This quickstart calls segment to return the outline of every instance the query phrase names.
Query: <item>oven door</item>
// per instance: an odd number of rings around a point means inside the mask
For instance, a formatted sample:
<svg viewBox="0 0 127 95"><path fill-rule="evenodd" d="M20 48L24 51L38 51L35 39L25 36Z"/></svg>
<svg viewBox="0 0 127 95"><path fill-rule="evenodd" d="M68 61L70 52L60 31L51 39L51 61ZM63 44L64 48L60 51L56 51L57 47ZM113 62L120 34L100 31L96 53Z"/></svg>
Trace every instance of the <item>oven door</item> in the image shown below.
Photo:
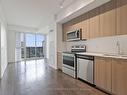
<svg viewBox="0 0 127 95"><path fill-rule="evenodd" d="M65 67L69 69L75 70L75 64L76 66L75 61L75 56L76 55L72 54L63 53L63 67Z"/></svg>

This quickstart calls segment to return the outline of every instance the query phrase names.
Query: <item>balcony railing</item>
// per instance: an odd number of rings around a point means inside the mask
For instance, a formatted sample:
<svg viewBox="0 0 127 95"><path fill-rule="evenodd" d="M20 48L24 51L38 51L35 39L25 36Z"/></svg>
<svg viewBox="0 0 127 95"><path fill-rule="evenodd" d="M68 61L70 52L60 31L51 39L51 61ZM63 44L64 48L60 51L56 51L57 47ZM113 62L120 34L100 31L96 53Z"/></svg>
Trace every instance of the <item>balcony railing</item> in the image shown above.
<svg viewBox="0 0 127 95"><path fill-rule="evenodd" d="M26 47L26 58L31 58L38 57L41 58L39 57L44 57L43 48L44 47ZM25 53L23 47L21 50L22 56L20 57L24 58Z"/></svg>

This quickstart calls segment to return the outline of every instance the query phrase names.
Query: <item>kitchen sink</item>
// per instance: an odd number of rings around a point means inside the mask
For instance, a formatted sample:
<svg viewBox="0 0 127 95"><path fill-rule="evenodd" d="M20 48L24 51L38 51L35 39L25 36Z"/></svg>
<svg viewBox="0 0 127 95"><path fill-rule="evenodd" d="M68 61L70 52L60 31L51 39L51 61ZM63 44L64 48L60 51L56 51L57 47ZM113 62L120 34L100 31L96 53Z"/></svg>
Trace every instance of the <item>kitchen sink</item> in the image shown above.
<svg viewBox="0 0 127 95"><path fill-rule="evenodd" d="M122 57L127 57L127 55L119 55Z"/></svg>
<svg viewBox="0 0 127 95"><path fill-rule="evenodd" d="M118 56L120 55L114 54L104 54L104 56Z"/></svg>

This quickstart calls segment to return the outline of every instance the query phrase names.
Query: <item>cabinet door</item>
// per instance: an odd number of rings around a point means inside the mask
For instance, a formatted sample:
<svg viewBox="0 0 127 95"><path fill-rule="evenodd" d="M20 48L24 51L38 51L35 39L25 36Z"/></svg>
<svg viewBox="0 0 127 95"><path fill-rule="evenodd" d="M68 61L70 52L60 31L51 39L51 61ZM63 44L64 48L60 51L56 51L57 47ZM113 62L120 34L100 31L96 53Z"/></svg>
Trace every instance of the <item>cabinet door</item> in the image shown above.
<svg viewBox="0 0 127 95"><path fill-rule="evenodd" d="M74 30L78 30L82 28L81 25L81 23L77 23L73 25L72 28Z"/></svg>
<svg viewBox="0 0 127 95"><path fill-rule="evenodd" d="M62 25L63 35L63 41L66 41L67 40L67 36L66 38L67 35L67 31L68 32L73 30L73 28L70 22L69 22L67 23L66 23Z"/></svg>
<svg viewBox="0 0 127 95"><path fill-rule="evenodd" d="M114 59L112 63L112 92L116 95L127 95L127 60L125 61L126 60Z"/></svg>
<svg viewBox="0 0 127 95"><path fill-rule="evenodd" d="M100 88L107 91L111 92L111 68L112 60L109 58L107 58L95 57L95 70L94 68L95 72L94 71L95 79L95 85Z"/></svg>
<svg viewBox="0 0 127 95"><path fill-rule="evenodd" d="M62 52L57 52L57 65L58 69L61 69L62 71Z"/></svg>
<svg viewBox="0 0 127 95"><path fill-rule="evenodd" d="M63 36L63 41L66 41L66 35L67 29L65 25L63 25L62 28L62 36L63 34L62 38Z"/></svg>
<svg viewBox="0 0 127 95"><path fill-rule="evenodd" d="M123 35L127 34L127 0L117 0L117 34L119 35Z"/></svg>
<svg viewBox="0 0 127 95"><path fill-rule="evenodd" d="M71 21L72 25L72 29L74 30L78 30L82 28L81 24L82 18L80 15L79 17L75 18Z"/></svg>
<svg viewBox="0 0 127 95"><path fill-rule="evenodd" d="M100 22L99 17L99 8L97 8L89 12L89 19L90 17L89 22L89 26L90 24L89 29L90 35L90 39L100 37L100 32L99 27L100 23L99 20Z"/></svg>
<svg viewBox="0 0 127 95"><path fill-rule="evenodd" d="M82 39L89 39L90 38L89 35L89 22L88 13L87 13L83 15L82 16L82 20L81 24L82 28Z"/></svg>
<svg viewBox="0 0 127 95"><path fill-rule="evenodd" d="M112 36L116 35L116 12L115 5L116 7L116 2L115 1L117 0L112 0L108 3L107 3L101 7L100 8L100 32L102 37L108 36Z"/></svg>

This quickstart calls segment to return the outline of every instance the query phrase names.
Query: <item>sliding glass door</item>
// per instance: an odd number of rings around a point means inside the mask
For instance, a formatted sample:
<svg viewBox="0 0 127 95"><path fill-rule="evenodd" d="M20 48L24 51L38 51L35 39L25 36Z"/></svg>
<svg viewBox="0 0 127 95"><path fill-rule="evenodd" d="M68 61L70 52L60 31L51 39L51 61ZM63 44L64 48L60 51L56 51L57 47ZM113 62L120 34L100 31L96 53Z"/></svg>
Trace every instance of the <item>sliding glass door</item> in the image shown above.
<svg viewBox="0 0 127 95"><path fill-rule="evenodd" d="M34 34L27 34L25 35L26 39L26 58L32 58L36 57L36 50L35 52L36 44L36 40L35 36L37 35Z"/></svg>
<svg viewBox="0 0 127 95"><path fill-rule="evenodd" d="M21 59L24 59L25 57L25 34L24 33L20 33L21 45Z"/></svg>
<svg viewBox="0 0 127 95"><path fill-rule="evenodd" d="M36 35L36 57L44 57L44 53L43 51L44 45L43 47L44 37L41 35Z"/></svg>
<svg viewBox="0 0 127 95"><path fill-rule="evenodd" d="M22 33L20 34L21 40L21 59L28 59L39 58L43 58L44 56L44 52L43 49L44 51L44 47L45 37L43 35L35 34L26 33Z"/></svg>

